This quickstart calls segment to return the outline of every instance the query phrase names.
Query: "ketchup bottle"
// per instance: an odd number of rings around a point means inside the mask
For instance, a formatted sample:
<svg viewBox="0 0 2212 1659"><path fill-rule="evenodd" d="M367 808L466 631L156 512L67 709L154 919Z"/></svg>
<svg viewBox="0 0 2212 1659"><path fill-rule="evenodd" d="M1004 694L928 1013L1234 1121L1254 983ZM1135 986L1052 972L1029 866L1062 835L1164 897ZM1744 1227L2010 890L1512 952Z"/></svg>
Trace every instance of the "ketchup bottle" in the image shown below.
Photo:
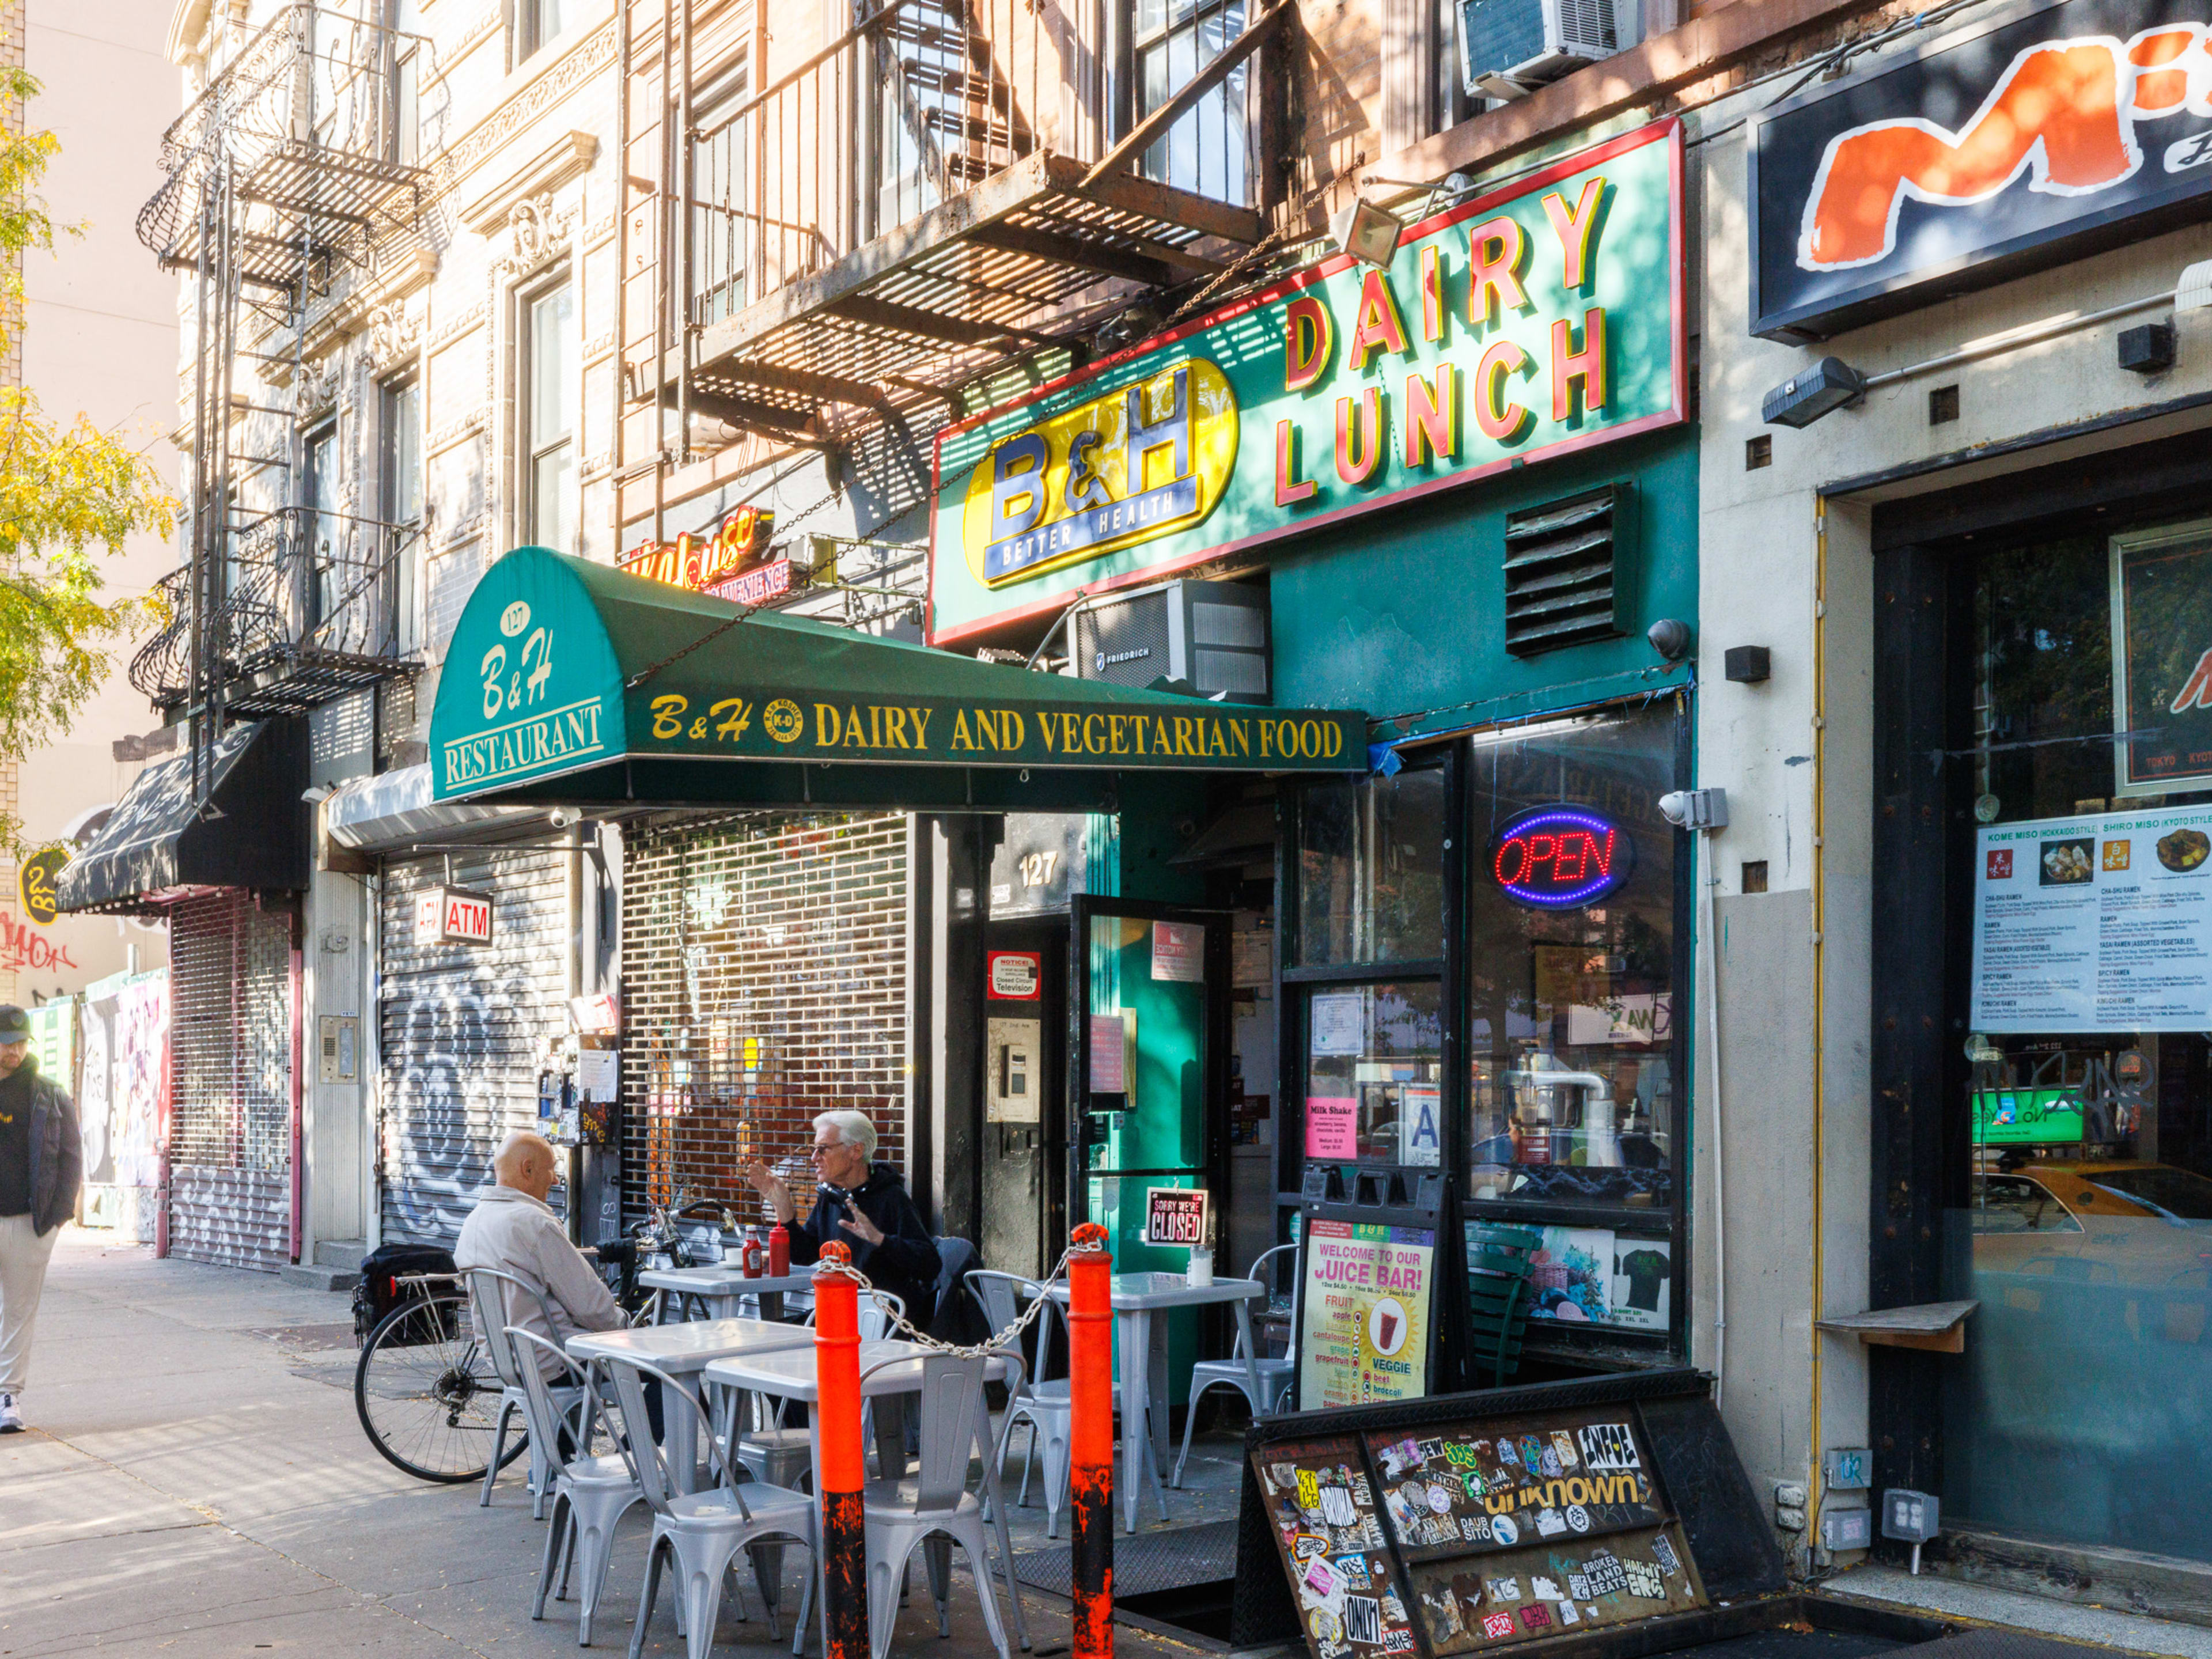
<svg viewBox="0 0 2212 1659"><path fill-rule="evenodd" d="M765 1252L758 1235L758 1229L749 1230L742 1251L742 1273L744 1278L752 1279L762 1277L763 1273Z"/></svg>
<svg viewBox="0 0 2212 1659"><path fill-rule="evenodd" d="M790 1235L785 1224L780 1221L769 1231L768 1243L768 1261L769 1275L781 1278L789 1275L791 1263Z"/></svg>

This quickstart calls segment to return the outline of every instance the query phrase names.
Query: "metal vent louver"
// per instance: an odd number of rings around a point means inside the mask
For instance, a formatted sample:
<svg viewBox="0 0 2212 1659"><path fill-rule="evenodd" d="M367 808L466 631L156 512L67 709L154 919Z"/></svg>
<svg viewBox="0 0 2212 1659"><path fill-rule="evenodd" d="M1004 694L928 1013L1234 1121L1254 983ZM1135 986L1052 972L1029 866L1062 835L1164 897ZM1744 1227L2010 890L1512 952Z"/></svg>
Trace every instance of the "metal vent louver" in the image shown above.
<svg viewBox="0 0 2212 1659"><path fill-rule="evenodd" d="M1629 586L1626 555L1632 548L1632 494L1626 485L1616 484L1508 515L1504 539L1505 635L1508 652L1525 656L1574 644L1620 636L1629 631L1625 613Z"/></svg>

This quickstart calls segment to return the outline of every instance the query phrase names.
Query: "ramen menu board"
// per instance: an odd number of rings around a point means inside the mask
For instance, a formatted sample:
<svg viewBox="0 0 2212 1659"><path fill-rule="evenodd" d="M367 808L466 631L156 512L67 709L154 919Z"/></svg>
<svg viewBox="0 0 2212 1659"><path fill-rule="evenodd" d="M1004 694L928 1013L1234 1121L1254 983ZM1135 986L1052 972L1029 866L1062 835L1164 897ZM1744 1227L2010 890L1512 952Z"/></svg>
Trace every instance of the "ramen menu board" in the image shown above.
<svg viewBox="0 0 2212 1659"><path fill-rule="evenodd" d="M1372 1654L1415 1654L1416 1644L1407 1607L1376 1511L1373 1492L1357 1437L1346 1436L1266 1447L1252 1455L1271 1526L1297 1599L1298 1616L1316 1659L1365 1659Z"/></svg>
<svg viewBox="0 0 2212 1659"><path fill-rule="evenodd" d="M1358 1650L1331 1594L1344 1589L1347 1564L1375 1589L1380 1638L1387 1652L1403 1584L1422 1650L1431 1656L1453 1655L1702 1607L1705 1599L1688 1551L1657 1487L1632 1409L1615 1407L1453 1423L1410 1434L1387 1431L1252 1453L1315 1655L1327 1659ZM1378 1522L1389 1555L1367 1540Z"/></svg>

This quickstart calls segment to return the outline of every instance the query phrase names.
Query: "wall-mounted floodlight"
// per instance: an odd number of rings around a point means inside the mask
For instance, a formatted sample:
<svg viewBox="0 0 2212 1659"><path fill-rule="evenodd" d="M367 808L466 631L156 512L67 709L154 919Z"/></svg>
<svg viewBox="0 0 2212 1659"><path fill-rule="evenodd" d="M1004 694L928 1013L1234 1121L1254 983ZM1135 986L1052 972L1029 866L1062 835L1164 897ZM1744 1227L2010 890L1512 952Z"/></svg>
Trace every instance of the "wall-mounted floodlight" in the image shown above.
<svg viewBox="0 0 2212 1659"><path fill-rule="evenodd" d="M1387 268L1392 262L1405 225L1386 210L1356 197L1331 218L1330 232L1340 246L1358 261L1380 268Z"/></svg>
<svg viewBox="0 0 2212 1659"><path fill-rule="evenodd" d="M1765 422L1798 428L1807 427L1835 410L1856 403L1866 392L1866 377L1839 359L1831 356L1768 392L1762 403L1762 416Z"/></svg>

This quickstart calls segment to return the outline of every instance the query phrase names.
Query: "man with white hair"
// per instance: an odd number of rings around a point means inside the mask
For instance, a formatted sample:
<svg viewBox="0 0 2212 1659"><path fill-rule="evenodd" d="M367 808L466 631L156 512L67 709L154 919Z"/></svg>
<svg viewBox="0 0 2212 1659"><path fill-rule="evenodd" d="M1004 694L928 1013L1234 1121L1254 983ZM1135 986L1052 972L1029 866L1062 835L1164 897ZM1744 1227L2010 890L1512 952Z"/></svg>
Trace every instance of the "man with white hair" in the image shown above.
<svg viewBox="0 0 2212 1659"><path fill-rule="evenodd" d="M536 1298L521 1297L501 1285L511 1322L564 1348L568 1339L579 1332L611 1330L625 1323L621 1310L601 1275L569 1240L562 1222L546 1204L557 1164L555 1147L537 1133L519 1130L507 1134L493 1158L494 1183L481 1188L477 1206L464 1223L453 1255L459 1269L489 1268L513 1274L541 1293L545 1307L542 1313ZM533 1350L549 1377L560 1369L551 1357Z"/></svg>
<svg viewBox="0 0 2212 1659"><path fill-rule="evenodd" d="M856 1110L832 1110L812 1119L816 1134L811 1153L819 1183L813 1208L804 1222L795 1221L796 1206L788 1187L757 1158L744 1174L789 1231L794 1264L814 1263L825 1243L840 1239L851 1248L854 1263L878 1289L899 1296L912 1323L926 1330L935 1316L935 1286L942 1266L934 1240L892 1164L872 1161L878 1137L866 1116Z"/></svg>
<svg viewBox="0 0 2212 1659"><path fill-rule="evenodd" d="M877 1289L899 1297L910 1322L926 1331L934 1318L936 1284L942 1265L936 1244L896 1169L888 1163L872 1161L878 1137L866 1115L846 1109L822 1113L812 1120L816 1137L811 1154L819 1182L813 1207L804 1222L795 1221L796 1205L787 1186L759 1158L744 1172L789 1232L793 1264L816 1263L822 1246L834 1239L848 1244L854 1264ZM904 1413L899 1395L887 1395L873 1402L879 1472L889 1479L904 1474Z"/></svg>

